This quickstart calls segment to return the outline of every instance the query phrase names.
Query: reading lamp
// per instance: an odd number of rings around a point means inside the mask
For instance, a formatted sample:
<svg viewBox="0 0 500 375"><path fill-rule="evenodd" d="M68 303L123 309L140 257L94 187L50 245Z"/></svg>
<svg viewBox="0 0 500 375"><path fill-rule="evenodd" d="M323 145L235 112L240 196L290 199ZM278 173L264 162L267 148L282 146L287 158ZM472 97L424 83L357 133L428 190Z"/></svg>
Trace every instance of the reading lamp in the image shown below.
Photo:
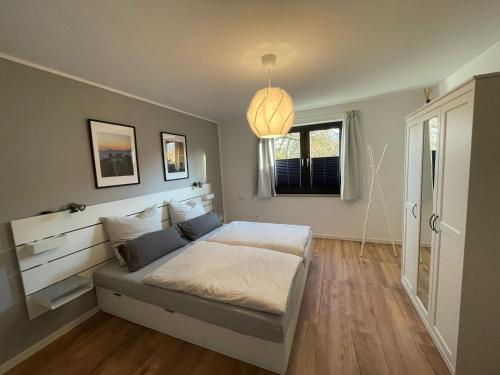
<svg viewBox="0 0 500 375"><path fill-rule="evenodd" d="M75 203L71 203L67 206L67 210L70 210L70 213L76 213L80 211L84 211L86 207L86 205L85 204Z"/></svg>

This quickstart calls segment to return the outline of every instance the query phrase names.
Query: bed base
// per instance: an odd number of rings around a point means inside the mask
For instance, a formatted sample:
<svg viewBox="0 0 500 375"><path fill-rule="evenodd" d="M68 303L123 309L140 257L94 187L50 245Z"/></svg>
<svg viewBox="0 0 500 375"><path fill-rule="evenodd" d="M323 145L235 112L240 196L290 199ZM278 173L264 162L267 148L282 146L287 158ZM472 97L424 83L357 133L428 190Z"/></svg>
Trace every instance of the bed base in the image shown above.
<svg viewBox="0 0 500 375"><path fill-rule="evenodd" d="M294 311L290 325L286 334L284 342L279 343L239 333L229 329L199 320L177 312L167 310L161 307L135 299L120 293L100 287L96 287L99 307L103 311L140 325L183 340L237 359L279 374L285 374L293 342L294 335L300 311L300 306ZM301 286L299 302L303 294L309 266L307 261L304 280Z"/></svg>

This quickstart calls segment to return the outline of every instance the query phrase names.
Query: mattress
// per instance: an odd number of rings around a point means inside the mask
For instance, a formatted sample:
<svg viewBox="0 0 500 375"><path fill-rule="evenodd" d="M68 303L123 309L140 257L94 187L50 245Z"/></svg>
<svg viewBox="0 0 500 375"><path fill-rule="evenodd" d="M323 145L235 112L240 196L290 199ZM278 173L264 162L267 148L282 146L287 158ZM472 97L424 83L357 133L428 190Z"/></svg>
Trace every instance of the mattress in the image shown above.
<svg viewBox="0 0 500 375"><path fill-rule="evenodd" d="M306 280L310 258L312 237L311 235L306 246L305 258L295 276L289 298L287 312L283 315L277 315L210 300L184 293L165 289L145 284L142 279L148 274L169 260L183 252L190 244L159 259L136 272L130 273L126 267L121 267L117 261L110 262L96 270L94 274L95 285L123 294L141 301L159 306L168 310L173 311L244 334L275 342L283 342L294 312L300 308L300 292ZM200 239L205 239L208 235Z"/></svg>
<svg viewBox="0 0 500 375"><path fill-rule="evenodd" d="M286 312L289 294L297 271L303 263L302 257L271 250L204 241L200 241L188 248L181 254L159 267L143 279L144 283L162 288L186 293L204 298L264 312L282 315Z"/></svg>
<svg viewBox="0 0 500 375"><path fill-rule="evenodd" d="M233 221L222 228L207 238L207 241L223 243L230 245L243 246L268 249L304 257L304 251L311 231L309 226L271 223L240 221Z"/></svg>

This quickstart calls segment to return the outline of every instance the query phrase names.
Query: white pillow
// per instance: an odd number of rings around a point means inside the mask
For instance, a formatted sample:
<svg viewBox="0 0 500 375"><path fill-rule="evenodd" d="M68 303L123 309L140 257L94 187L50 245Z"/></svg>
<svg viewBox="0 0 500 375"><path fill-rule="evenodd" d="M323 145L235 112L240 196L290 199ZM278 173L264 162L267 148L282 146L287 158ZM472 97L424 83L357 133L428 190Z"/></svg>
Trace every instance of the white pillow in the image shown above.
<svg viewBox="0 0 500 375"><path fill-rule="evenodd" d="M127 216L123 217L119 216L101 218L101 219L107 231L109 238L114 249L115 255L122 266L126 264L123 258L119 253L118 247L125 242L136 238L147 233L157 231L162 229L161 218L161 211L155 206L144 209L144 211L134 216Z"/></svg>
<svg viewBox="0 0 500 375"><path fill-rule="evenodd" d="M194 201L190 201L186 203L171 200L169 204L169 208L172 224L174 224L188 220L206 214L205 210L201 203Z"/></svg>

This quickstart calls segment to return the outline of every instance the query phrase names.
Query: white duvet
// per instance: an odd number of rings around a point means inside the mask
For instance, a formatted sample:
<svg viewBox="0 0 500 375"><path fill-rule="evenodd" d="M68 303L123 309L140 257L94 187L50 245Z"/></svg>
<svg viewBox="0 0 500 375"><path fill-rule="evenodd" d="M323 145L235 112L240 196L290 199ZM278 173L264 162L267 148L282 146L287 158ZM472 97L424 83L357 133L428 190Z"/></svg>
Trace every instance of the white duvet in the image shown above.
<svg viewBox="0 0 500 375"><path fill-rule="evenodd" d="M305 247L309 238L310 226L251 222L241 221L234 221L219 230L213 235L205 240L212 242L216 242L234 245L241 245L269 249L300 256L304 256Z"/></svg>
<svg viewBox="0 0 500 375"><path fill-rule="evenodd" d="M212 242L200 241L190 246L183 252L144 277L144 282L151 285L168 289L187 293L208 299L280 315L285 313L292 284L298 268L302 262L302 258L289 254L263 249L229 245Z"/></svg>

